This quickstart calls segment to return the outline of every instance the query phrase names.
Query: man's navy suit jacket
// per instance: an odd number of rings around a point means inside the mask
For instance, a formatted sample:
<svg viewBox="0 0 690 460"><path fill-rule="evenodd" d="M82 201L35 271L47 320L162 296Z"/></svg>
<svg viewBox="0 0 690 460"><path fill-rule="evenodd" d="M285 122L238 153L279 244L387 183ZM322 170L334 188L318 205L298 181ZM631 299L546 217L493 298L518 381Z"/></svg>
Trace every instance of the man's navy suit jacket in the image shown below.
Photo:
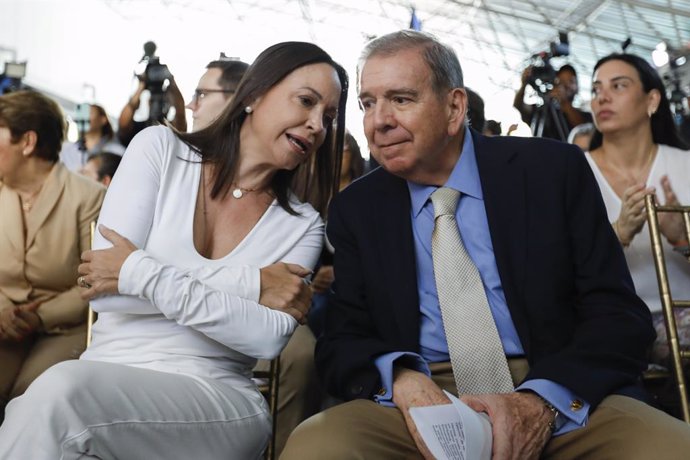
<svg viewBox="0 0 690 460"><path fill-rule="evenodd" d="M636 383L646 365L645 354L655 336L647 307L635 294L622 249L610 225L597 184L582 152L576 147L544 139L486 137L472 132L493 248L506 301L531 368L526 379L546 379L559 383L590 403L594 409L605 396ZM379 168L349 186L333 199L329 213L328 236L335 249L335 287L326 311L326 328L316 347L317 368L330 393L342 399L370 398L381 389L380 377L373 360L383 353L398 351L419 352L420 315L409 197L406 181Z"/></svg>

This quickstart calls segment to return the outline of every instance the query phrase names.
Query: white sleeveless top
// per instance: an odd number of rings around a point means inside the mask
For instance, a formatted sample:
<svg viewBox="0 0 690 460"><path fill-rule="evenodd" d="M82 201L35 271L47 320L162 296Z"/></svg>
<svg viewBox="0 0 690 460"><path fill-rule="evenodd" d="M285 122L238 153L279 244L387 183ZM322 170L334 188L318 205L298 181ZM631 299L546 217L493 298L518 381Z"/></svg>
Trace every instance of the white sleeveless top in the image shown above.
<svg viewBox="0 0 690 460"><path fill-rule="evenodd" d="M651 247L648 225L645 223L640 233L635 235L630 245L624 251L637 293L653 312L661 311L661 304ZM658 152L650 171L646 186L656 188L659 202L664 203L664 198L661 183L662 176L668 175L672 187L682 205L690 205L690 151L685 151L665 145L659 145ZM680 254L672 250L672 246L662 237L672 298L679 300L690 300L690 263ZM596 164L588 151L585 154L600 188L610 223L618 219L622 203Z"/></svg>

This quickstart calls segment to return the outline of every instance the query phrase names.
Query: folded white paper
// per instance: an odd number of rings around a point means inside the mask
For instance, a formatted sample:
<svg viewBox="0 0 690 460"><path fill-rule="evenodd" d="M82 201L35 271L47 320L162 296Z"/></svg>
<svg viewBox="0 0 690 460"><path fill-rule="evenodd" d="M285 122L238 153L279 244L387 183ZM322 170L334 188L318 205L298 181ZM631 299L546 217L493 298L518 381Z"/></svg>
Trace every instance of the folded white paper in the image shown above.
<svg viewBox="0 0 690 460"><path fill-rule="evenodd" d="M450 393L445 392L452 404L410 408L410 414L421 437L434 457L439 460L490 460L492 445L492 428L488 417L483 413L476 412Z"/></svg>

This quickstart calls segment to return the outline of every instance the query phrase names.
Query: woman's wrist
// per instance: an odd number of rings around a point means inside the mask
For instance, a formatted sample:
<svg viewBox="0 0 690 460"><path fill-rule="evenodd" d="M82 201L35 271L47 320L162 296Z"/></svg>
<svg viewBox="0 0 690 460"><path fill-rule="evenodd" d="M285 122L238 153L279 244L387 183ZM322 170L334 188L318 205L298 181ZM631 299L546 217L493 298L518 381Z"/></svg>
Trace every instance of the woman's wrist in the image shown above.
<svg viewBox="0 0 690 460"><path fill-rule="evenodd" d="M632 237L628 238L625 237L622 232L620 226L619 220L617 220L613 222L612 226L616 235L617 236L619 241L624 248L629 246L632 240Z"/></svg>

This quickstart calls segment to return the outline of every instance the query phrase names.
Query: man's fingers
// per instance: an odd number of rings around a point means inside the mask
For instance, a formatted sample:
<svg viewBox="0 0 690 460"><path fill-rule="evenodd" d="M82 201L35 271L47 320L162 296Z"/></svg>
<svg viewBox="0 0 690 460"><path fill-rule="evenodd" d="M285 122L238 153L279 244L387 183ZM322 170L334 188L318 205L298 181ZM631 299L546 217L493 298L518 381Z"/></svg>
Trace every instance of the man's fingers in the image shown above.
<svg viewBox="0 0 690 460"><path fill-rule="evenodd" d="M482 400L477 397L473 395L460 395L460 400L467 405L476 412L487 412L488 410L487 406Z"/></svg>

